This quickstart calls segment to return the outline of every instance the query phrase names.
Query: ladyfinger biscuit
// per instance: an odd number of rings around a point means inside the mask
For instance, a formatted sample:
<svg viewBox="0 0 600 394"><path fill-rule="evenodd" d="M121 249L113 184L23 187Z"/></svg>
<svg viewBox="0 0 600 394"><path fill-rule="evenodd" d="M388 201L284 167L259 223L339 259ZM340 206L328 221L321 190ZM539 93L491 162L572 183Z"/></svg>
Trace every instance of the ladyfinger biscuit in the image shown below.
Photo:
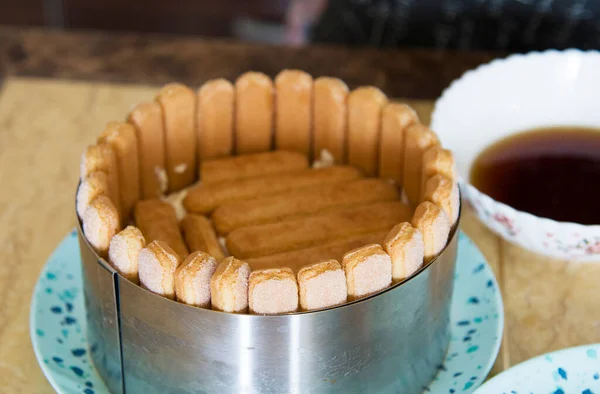
<svg viewBox="0 0 600 394"><path fill-rule="evenodd" d="M163 113L166 155L166 171L169 181L169 192L180 190L194 182L196 173L196 134L195 127L196 95L193 91L184 85L175 83L164 85L157 95L156 100L161 106Z"/></svg>
<svg viewBox="0 0 600 394"><path fill-rule="evenodd" d="M373 203L308 217L260 225L244 227L233 231L226 238L227 249L234 256L241 258L247 258L258 257L305 248L347 237L389 229L398 222L409 220L412 212L409 207L398 201Z"/></svg>
<svg viewBox="0 0 600 394"><path fill-rule="evenodd" d="M211 301L212 309L233 313L245 312L248 307L248 283L250 272L250 268L248 264L232 257L226 257L218 266L211 279Z"/></svg>
<svg viewBox="0 0 600 394"><path fill-rule="evenodd" d="M360 87L351 92L348 98L348 163L361 169L369 176L376 176L378 167L378 157L380 138L380 127L381 113L384 105L387 104L387 98L384 93L374 87Z"/></svg>
<svg viewBox="0 0 600 394"><path fill-rule="evenodd" d="M435 258L444 248L447 242L451 226L449 219L445 212L437 205L428 201L420 203L413 214L412 225L417 228L423 237L424 249L424 261L428 262Z"/></svg>
<svg viewBox="0 0 600 394"><path fill-rule="evenodd" d="M275 112L275 145L277 149L281 149L299 152L309 157L311 146L310 146L312 115L311 117L312 95L312 76L303 71L297 70L283 70L275 78L276 99Z"/></svg>
<svg viewBox="0 0 600 394"><path fill-rule="evenodd" d="M301 170L308 168L308 162L307 157L299 153L286 151L271 151L224 158L207 160L202 161L200 168L200 179L203 184L208 184L226 181L239 180L253 177L262 176Z"/></svg>
<svg viewBox="0 0 600 394"><path fill-rule="evenodd" d="M85 178L81 180L81 182L77 191L76 200L76 208L79 218L83 218L85 210L90 203L99 195L108 195L108 190L109 190L107 174L103 171L94 171Z"/></svg>
<svg viewBox="0 0 600 394"><path fill-rule="evenodd" d="M180 232L179 226L174 208L168 203L158 199L142 200L135 205L134 212L134 216L136 225L141 231L147 242L158 240L166 243L178 253L183 259L189 254Z"/></svg>
<svg viewBox="0 0 600 394"><path fill-rule="evenodd" d="M267 151L271 149L272 140L273 124L274 92L273 83L267 75L257 72L247 72L239 77L235 82L236 94L235 121L235 147L238 154Z"/></svg>
<svg viewBox="0 0 600 394"><path fill-rule="evenodd" d="M106 142L111 145L116 154L119 179L119 187L122 212L124 221L130 217L135 203L139 200L140 194L139 180L138 145L134 126L128 123L118 122L109 122L99 139L100 143Z"/></svg>
<svg viewBox="0 0 600 394"><path fill-rule="evenodd" d="M225 257L220 243L219 242L212 225L206 217L199 215L189 214L184 217L181 224L185 240L191 252L201 251L214 257L217 261L221 261Z"/></svg>
<svg viewBox="0 0 600 394"><path fill-rule="evenodd" d="M225 79L214 79L203 84L198 91L196 120L199 158L200 160L231 155L233 151L233 126L235 97L235 93L232 83Z"/></svg>
<svg viewBox="0 0 600 394"><path fill-rule="evenodd" d="M421 177L422 181L421 192L424 193L425 184L429 178L436 174L440 174L452 180L456 180L455 161L452 152L439 146L434 146L423 152L422 165L422 173Z"/></svg>
<svg viewBox="0 0 600 394"><path fill-rule="evenodd" d="M89 204L84 213L82 221L83 232L87 240L97 253L102 257L106 257L109 247L110 240L119 230L119 213L109 197L103 195L99 195Z"/></svg>
<svg viewBox="0 0 600 394"><path fill-rule="evenodd" d="M287 268L273 268L254 271L249 275L249 307L250 313L257 314L274 314L294 312L298 309L298 286L295 275L291 269Z"/></svg>
<svg viewBox="0 0 600 394"><path fill-rule="evenodd" d="M183 201L183 205L188 212L204 214L209 213L219 206L225 203L263 196L267 196L302 188L361 178L361 172L352 166L334 166L320 169L309 169L283 174L277 174L232 181L221 182L214 184L201 184L191 189Z"/></svg>
<svg viewBox="0 0 600 394"><path fill-rule="evenodd" d="M86 148L82 155L80 167L80 176L82 180L95 171L102 171L107 174L108 188L107 196L111 199L121 218L121 210L119 186L119 179L117 159L114 149L109 144L101 143L102 144L91 145Z"/></svg>
<svg viewBox="0 0 600 394"><path fill-rule="evenodd" d="M171 299L175 299L175 273L177 268L181 263L181 258L167 243L156 240L150 243L139 252L138 262L139 278L141 286L158 295Z"/></svg>
<svg viewBox="0 0 600 394"><path fill-rule="evenodd" d="M217 267L217 260L213 257L201 251L197 251L190 254L175 272L175 291L178 300L187 304L204 308L210 307L211 293L210 285L212 277Z"/></svg>
<svg viewBox="0 0 600 394"><path fill-rule="evenodd" d="M403 184L404 161L404 153L405 131L408 126L419 121L417 114L410 106L398 103L388 103L384 108L382 113L380 146L379 169L379 177L386 179L392 179L399 185Z"/></svg>
<svg viewBox="0 0 600 394"><path fill-rule="evenodd" d="M300 297L300 305L302 310L312 310L326 308L344 303L347 299L347 291L346 280L342 267L338 261L334 260L328 260L306 266L301 268L298 273L298 281Z"/></svg>
<svg viewBox="0 0 600 394"><path fill-rule="evenodd" d="M342 164L346 163L345 156L347 109L348 86L341 80L336 78L324 77L315 79L313 87L313 152L315 157L319 157L323 150L327 151L333 156L335 164Z"/></svg>
<svg viewBox="0 0 600 394"><path fill-rule="evenodd" d="M260 197L253 199L229 203L222 205L215 210L212 216L215 226L220 234L226 234L238 228L253 225L269 223L326 211L330 211L356 205L378 201L396 200L400 197L397 188L393 185L383 180L371 178L339 183L323 185L291 191L273 196Z"/></svg>
<svg viewBox="0 0 600 394"><path fill-rule="evenodd" d="M391 258L392 266L392 279L394 283L398 282L410 276L414 273L423 265L424 255L424 249L423 238L420 231L407 222L396 225L388 234L383 243L383 248Z"/></svg>
<svg viewBox="0 0 600 394"><path fill-rule="evenodd" d="M326 243L313 247L301 249L294 251L281 253L263 257L246 260L253 270L271 268L283 265L292 268L296 273L302 267L315 261L322 261L330 259L334 259L338 261L342 261L344 254L350 250L369 244L376 243L381 243L387 235L387 231L360 235Z"/></svg>
<svg viewBox="0 0 600 394"><path fill-rule="evenodd" d="M163 119L163 112L161 106L155 102L145 102L137 105L129 114L128 121L135 126L138 143L141 196L144 199L156 198L167 192L168 188L168 180L166 172L165 151L165 141Z"/></svg>
<svg viewBox="0 0 600 394"><path fill-rule="evenodd" d="M429 129L425 126L419 123L415 123L407 128L405 134L404 167L403 185L405 193L411 203L417 205L421 197L422 171L423 156L426 150L434 146L439 145L439 141L436 135Z"/></svg>
<svg viewBox="0 0 600 394"><path fill-rule="evenodd" d="M392 278L392 263L390 257L379 244L370 244L348 252L344 255L342 263L345 273L345 277L347 282L348 296L352 299L356 299L376 292L386 288L391 284Z"/></svg>
<svg viewBox="0 0 600 394"><path fill-rule="evenodd" d="M454 181L441 174L435 174L426 181L423 200L432 202L442 208L448 217L452 226L458 219L460 203L460 196L457 182Z"/></svg>
<svg viewBox="0 0 600 394"><path fill-rule="evenodd" d="M139 282L138 267L138 260L140 251L146 246L145 239L139 229L133 226L127 226L125 229L114 235L110 241L108 253L109 263L123 276L127 279L135 283Z"/></svg>

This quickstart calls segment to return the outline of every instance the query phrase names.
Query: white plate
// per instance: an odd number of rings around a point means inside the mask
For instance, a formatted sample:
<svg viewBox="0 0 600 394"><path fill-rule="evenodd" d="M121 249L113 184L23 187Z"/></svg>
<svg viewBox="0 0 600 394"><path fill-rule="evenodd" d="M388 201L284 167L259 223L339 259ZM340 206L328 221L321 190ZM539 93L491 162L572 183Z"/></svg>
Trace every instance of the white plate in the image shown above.
<svg viewBox="0 0 600 394"><path fill-rule="evenodd" d="M88 353L95 346L88 344L86 336L86 325L81 274L81 263L77 235L74 230L60 244L49 259L41 273L34 291L31 307L30 324L31 338L39 364L55 390L60 393L81 393L89 394L109 393L93 365ZM462 232L459 239L459 248L451 313L451 341L447 356L434 380L424 390L429 393L470 393L483 382L493 364L499 349L503 327L503 308L501 296L493 273L481 253Z"/></svg>

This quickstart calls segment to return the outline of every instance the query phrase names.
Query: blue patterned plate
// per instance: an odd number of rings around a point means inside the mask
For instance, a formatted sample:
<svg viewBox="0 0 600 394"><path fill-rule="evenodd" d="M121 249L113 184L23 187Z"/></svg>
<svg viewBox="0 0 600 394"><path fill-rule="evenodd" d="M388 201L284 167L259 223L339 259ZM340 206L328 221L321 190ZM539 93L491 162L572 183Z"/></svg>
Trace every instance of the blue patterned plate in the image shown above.
<svg viewBox="0 0 600 394"><path fill-rule="evenodd" d="M560 350L542 355L521 363L496 376L478 389L476 394L527 394L531 393L566 394L600 394L600 344L593 344Z"/></svg>
<svg viewBox="0 0 600 394"><path fill-rule="evenodd" d="M60 393L109 393L98 375L88 354L79 249L76 231L72 232L61 243L49 259L40 276L35 288L31 307L30 324L31 336L36 356L46 376L56 391ZM424 391L434 393L470 393L482 383L491 368L499 349L503 327L503 313L502 300L492 271L479 251L462 232L459 241L459 254L455 277L455 287L451 314L452 326L452 339L447 356L434 380Z"/></svg>

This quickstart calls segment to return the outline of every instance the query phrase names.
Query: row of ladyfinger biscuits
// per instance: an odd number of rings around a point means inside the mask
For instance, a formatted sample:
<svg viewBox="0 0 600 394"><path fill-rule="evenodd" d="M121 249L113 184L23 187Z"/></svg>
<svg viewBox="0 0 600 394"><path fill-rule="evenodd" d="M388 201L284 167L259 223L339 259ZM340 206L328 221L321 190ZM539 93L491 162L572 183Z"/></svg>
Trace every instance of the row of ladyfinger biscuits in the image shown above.
<svg viewBox="0 0 600 394"><path fill-rule="evenodd" d="M86 148L81 166L81 178L94 186L104 182L109 184L109 194L123 221L129 218L136 200L158 197L165 193L179 190L195 182L198 163L210 158L270 150L274 142L275 148L292 150L306 154L328 150L337 164L347 163L361 169L369 176L377 175L404 185L408 198L415 204L419 201L422 187L420 160L425 151L438 143L436 136L419 122L415 112L404 104L390 103L381 91L373 87L360 87L351 92L343 82L335 78L323 77L313 80L309 74L295 70L283 70L273 81L264 74L253 72L242 74L234 84L222 79L207 81L196 93L182 84L169 84L162 88L154 101L139 104L129 114L127 122L110 122L96 144ZM223 180L218 174L212 181L210 177L202 178L204 182ZM77 209L81 218L85 207L83 202Z"/></svg>
<svg viewBox="0 0 600 394"><path fill-rule="evenodd" d="M371 244L346 252L340 262L331 259L304 266L295 274L291 269L286 267L251 270L249 264L233 257L223 258L220 263L215 257L200 251L193 252L184 259L164 241L153 241L147 245L141 231L133 226L129 226L111 238L108 254L110 263L129 279L139 283L145 288L159 295L196 306L230 312L242 313L249 309L251 313L262 314L286 313L301 310L315 310L337 305L372 294L411 276L426 262L436 257L445 246L450 230L448 219L442 210L433 203L424 202L417 207L411 223L406 222L396 225L388 234L382 244Z"/></svg>

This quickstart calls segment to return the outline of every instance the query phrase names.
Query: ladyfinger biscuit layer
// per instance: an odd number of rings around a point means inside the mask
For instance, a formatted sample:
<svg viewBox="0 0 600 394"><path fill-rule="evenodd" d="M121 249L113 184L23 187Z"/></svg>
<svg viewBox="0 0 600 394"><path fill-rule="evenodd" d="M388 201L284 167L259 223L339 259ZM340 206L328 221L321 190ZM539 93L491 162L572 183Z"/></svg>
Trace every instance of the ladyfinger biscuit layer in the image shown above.
<svg viewBox="0 0 600 394"><path fill-rule="evenodd" d="M334 260L327 260L302 267L298 273L298 280L301 310L313 310L320 309L342 304L347 301L347 292L346 279L342 267L338 261Z"/></svg>
<svg viewBox="0 0 600 394"><path fill-rule="evenodd" d="M169 181L169 192L180 190L194 182L196 173L196 150L197 144L195 127L196 95L191 89L184 85L176 83L166 84L159 92L155 100L161 105L163 112L165 139L166 165L166 171Z"/></svg>
<svg viewBox="0 0 600 394"><path fill-rule="evenodd" d="M382 113L380 145L379 170L379 177L386 179L392 179L399 185L403 184L404 162L404 154L405 132L407 127L419 121L417 114L410 106L398 103L388 103L384 108Z"/></svg>
<svg viewBox="0 0 600 394"><path fill-rule="evenodd" d="M271 175L296 171L307 169L309 165L308 160L304 155L296 152L282 151L273 151L271 152L263 152L209 160L204 160L200 166L200 179L203 184L208 184L226 181L240 180L253 177Z"/></svg>
<svg viewBox="0 0 600 394"><path fill-rule="evenodd" d="M166 243L178 253L183 259L189 254L180 232L179 226L174 208L168 203L158 199L151 200L141 200L135 205L134 212L134 216L136 225L142 232L147 242L158 240Z"/></svg>
<svg viewBox="0 0 600 394"><path fill-rule="evenodd" d="M274 102L274 90L273 83L267 75L257 72L247 72L239 77L235 82L236 96L235 121L235 145L237 154L251 153L267 151L271 149L273 132Z"/></svg>
<svg viewBox="0 0 600 394"><path fill-rule="evenodd" d="M298 309L298 286L295 275L292 270L286 267L252 271L249 277L249 307L250 313L257 314L276 314L293 312Z"/></svg>
<svg viewBox="0 0 600 394"><path fill-rule="evenodd" d="M108 252L110 240L120 229L119 220L119 213L109 197L103 195L99 195L89 204L84 213L82 220L83 231L86 238L97 253L102 257L106 257Z"/></svg>
<svg viewBox="0 0 600 394"><path fill-rule="evenodd" d="M273 196L264 197L225 204L216 209L212 216L215 226L220 234L226 234L238 228L253 225L270 223L286 219L294 218L321 212L342 209L348 207L377 201L394 200L399 199L399 193L395 186L385 181L378 179L360 179L354 181L323 185L291 191Z"/></svg>
<svg viewBox="0 0 600 394"><path fill-rule="evenodd" d="M189 191L183 202L185 209L189 212L203 214L209 213L221 205L230 202L263 196L267 196L311 186L357 179L361 177L360 171L350 166L336 166L320 169L309 169L283 174L279 174L250 178L241 180L220 182L213 184L200 184Z"/></svg>
<svg viewBox="0 0 600 394"><path fill-rule="evenodd" d="M454 157L451 151L438 146L434 146L423 152L422 165L422 173L421 178L422 180L421 193L424 193L425 185L428 179L437 174L440 174L451 180L456 180L456 173Z"/></svg>
<svg viewBox="0 0 600 394"><path fill-rule="evenodd" d="M337 78L321 77L314 80L313 91L313 153L315 157L318 157L324 149L332 155L336 164L344 164L346 159L345 147L347 138L347 105L348 87L344 82Z"/></svg>
<svg viewBox="0 0 600 394"><path fill-rule="evenodd" d="M140 251L146 246L145 239L139 229L133 226L128 226L112 237L110 241L108 255L110 264L125 278L135 283L139 283L138 266L138 260Z"/></svg>
<svg viewBox="0 0 600 394"><path fill-rule="evenodd" d="M100 143L106 143L110 144L116 154L119 179L119 185L120 199L123 217L123 222L131 216L133 207L140 197L138 150L138 145L135 128L130 123L116 122L109 122L99 139Z"/></svg>
<svg viewBox="0 0 600 394"><path fill-rule="evenodd" d="M99 195L109 195L108 175L103 171L94 171L85 178L81 180L81 182L77 191L76 200L76 209L79 217L83 218L85 210L91 202Z"/></svg>
<svg viewBox="0 0 600 394"><path fill-rule="evenodd" d="M145 288L154 293L167 298L175 299L175 273L177 268L181 263L181 258L167 243L156 240L150 243L139 252L138 264L140 284Z"/></svg>
<svg viewBox="0 0 600 394"><path fill-rule="evenodd" d="M116 208L120 218L122 217L122 213L120 201L119 180L118 167L116 154L113 148L109 144L103 143L92 145L87 147L82 155L80 166L80 178L84 179L93 172L100 171L107 173L107 178L109 190L107 195L110 199Z"/></svg>
<svg viewBox="0 0 600 394"><path fill-rule="evenodd" d="M247 311L248 307L248 283L250 272L250 268L248 264L233 257L226 257L218 266L211 279L211 301L212 309L233 313L242 313Z"/></svg>
<svg viewBox="0 0 600 394"><path fill-rule="evenodd" d="M275 79L276 98L275 113L275 145L277 149L281 149L299 152L309 157L311 149L311 124L312 117L311 113L313 80L311 75L303 71L297 70L284 70L279 73Z"/></svg>
<svg viewBox="0 0 600 394"><path fill-rule="evenodd" d="M379 244L371 244L349 251L344 255L342 263L345 273L345 277L347 282L348 296L352 299L363 297L386 288L391 284L392 278L392 263L390 257Z"/></svg>
<svg viewBox="0 0 600 394"><path fill-rule="evenodd" d="M197 251L190 254L175 272L175 291L178 300L187 304L204 308L210 307L211 294L210 289L210 285L211 279L217 267L217 260L213 257L203 252Z"/></svg>
<svg viewBox="0 0 600 394"><path fill-rule="evenodd" d="M449 219L445 212L437 205L428 201L420 203L416 209L412 221L412 225L417 228L423 237L424 247L424 261L428 262L434 259L444 248L447 242L451 226Z"/></svg>
<svg viewBox="0 0 600 394"><path fill-rule="evenodd" d="M351 92L348 98L348 163L361 169L369 176L376 176L378 168L378 153L379 153L381 114L383 107L387 102L387 98L385 94L375 87L360 87Z"/></svg>
<svg viewBox="0 0 600 394"><path fill-rule="evenodd" d="M221 261L225 256L220 243L213 227L209 220L205 217L200 215L189 214L184 217L181 223L184 237L190 252L201 251L214 257L217 261Z"/></svg>
<svg viewBox="0 0 600 394"><path fill-rule="evenodd" d="M333 212L297 219L268 224L244 227L233 231L226 238L227 249L234 256L241 258L259 257L289 251L306 248L338 239L389 229L399 222L411 219L412 209L398 201L372 203Z"/></svg>
<svg viewBox="0 0 600 394"><path fill-rule="evenodd" d="M165 147L165 141L163 119L163 112L161 106L155 102L139 103L129 114L128 121L135 126L138 145L141 195L143 199L157 198L168 191L168 180L166 170Z"/></svg>
<svg viewBox="0 0 600 394"><path fill-rule="evenodd" d="M429 148L439 145L439 141L436 135L429 129L425 126L419 123L415 123L407 128L405 134L404 167L404 171L403 184L405 193L411 203L416 205L420 201L422 181L422 171L423 155Z"/></svg>
<svg viewBox="0 0 600 394"><path fill-rule="evenodd" d="M441 174L435 174L428 179L425 185L423 200L432 202L442 208L448 217L452 226L458 220L460 205L460 195L457 182L454 181Z"/></svg>
<svg viewBox="0 0 600 394"><path fill-rule="evenodd" d="M222 79L215 79L209 81L202 85L198 91L196 121L199 159L203 160L217 157L230 156L233 151L233 126L234 116L235 94L234 87L228 80Z"/></svg>
<svg viewBox="0 0 600 394"><path fill-rule="evenodd" d="M281 253L263 257L250 259L246 260L253 270L270 268L284 265L291 268L296 272L304 266L310 264L315 261L322 261L330 259L334 259L338 261L342 261L343 255L348 251L362 246L367 244L378 243L382 243L387 234L387 231L360 235L339 240L312 247L289 252Z"/></svg>
<svg viewBox="0 0 600 394"><path fill-rule="evenodd" d="M423 265L424 255L424 247L423 238L420 232L408 222L404 222L397 225L389 232L383 243L383 248L391 258L392 264L392 279L394 283L398 282L410 276L414 273Z"/></svg>

